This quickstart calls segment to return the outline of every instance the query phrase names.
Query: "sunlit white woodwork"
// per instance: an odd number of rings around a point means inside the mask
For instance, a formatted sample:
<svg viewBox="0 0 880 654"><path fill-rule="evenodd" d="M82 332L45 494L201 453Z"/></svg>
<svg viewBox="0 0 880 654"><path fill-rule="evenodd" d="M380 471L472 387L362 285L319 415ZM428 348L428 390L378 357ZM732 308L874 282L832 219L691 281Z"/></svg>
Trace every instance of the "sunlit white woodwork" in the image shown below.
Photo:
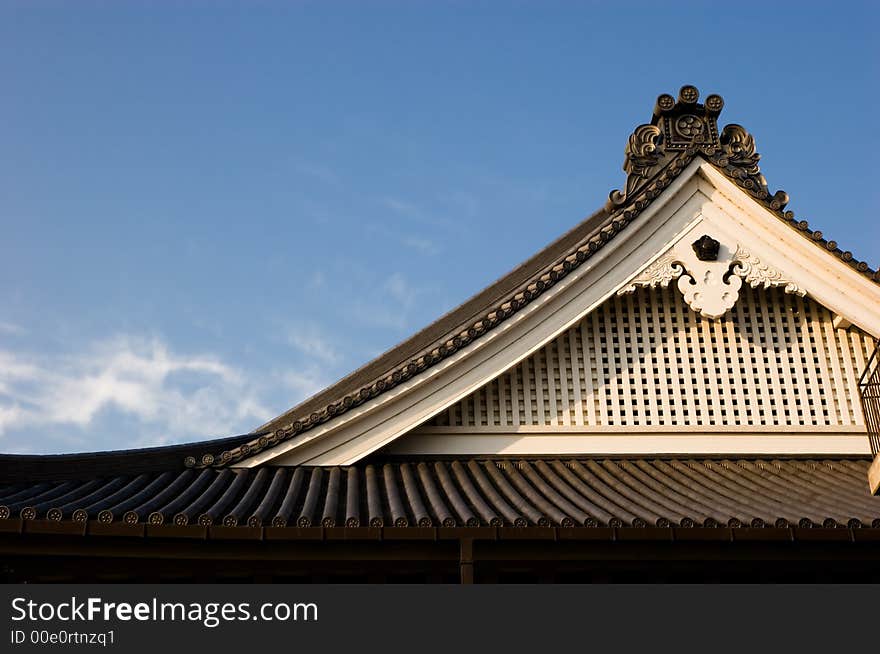
<svg viewBox="0 0 880 654"><path fill-rule="evenodd" d="M871 337L857 329L834 329L832 313L811 299L787 294L780 288L762 289L742 288L740 301L721 319L708 319L692 311L677 290L670 288L640 289L632 295L614 296L578 324L552 340L538 352L434 418L427 425L475 428L529 425L552 429L569 425L590 426L809 426L864 425L856 389L858 375L874 346Z"/></svg>

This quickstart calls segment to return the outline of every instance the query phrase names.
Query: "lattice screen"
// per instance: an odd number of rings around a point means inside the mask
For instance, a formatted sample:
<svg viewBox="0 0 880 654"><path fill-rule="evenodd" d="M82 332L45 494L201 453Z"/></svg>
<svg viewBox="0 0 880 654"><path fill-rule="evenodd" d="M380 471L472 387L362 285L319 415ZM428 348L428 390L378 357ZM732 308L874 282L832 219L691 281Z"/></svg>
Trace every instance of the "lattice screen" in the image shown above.
<svg viewBox="0 0 880 654"><path fill-rule="evenodd" d="M434 418L429 424L443 426L587 425L591 426L684 425L863 425L856 380L873 346L870 337L857 329L833 329L831 312L810 299L784 294L782 289L743 289L737 305L720 320L705 319L688 308L677 289L643 288L633 294L610 299L580 323L489 384Z"/></svg>

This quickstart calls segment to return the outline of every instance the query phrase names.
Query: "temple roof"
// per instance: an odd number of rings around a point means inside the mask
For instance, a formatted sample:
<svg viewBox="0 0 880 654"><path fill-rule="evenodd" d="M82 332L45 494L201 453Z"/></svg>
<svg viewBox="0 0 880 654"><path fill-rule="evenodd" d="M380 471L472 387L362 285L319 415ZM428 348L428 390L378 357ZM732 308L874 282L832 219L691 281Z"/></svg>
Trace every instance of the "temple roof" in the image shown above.
<svg viewBox="0 0 880 654"><path fill-rule="evenodd" d="M741 528L880 527L880 499L870 496L865 480L869 461L861 459L800 460L796 459L751 460L666 458L640 459L565 458L516 460L488 459L384 462L346 467L262 467L256 470L206 469L111 475L78 480L16 483L0 488L0 528L34 522L79 525L83 530L115 524L126 527L172 525L176 526L276 528L347 527L540 527Z"/></svg>
<svg viewBox="0 0 880 654"><path fill-rule="evenodd" d="M589 268L594 256L638 228L640 216L698 160L719 173L770 214L772 223L778 221L835 259L834 264L863 283L866 279L880 285L880 272L874 270L787 210L788 195L782 191L771 193L760 170L753 137L739 125L716 126L724 102L718 95L710 95L700 104L697 88L684 86L676 99L665 93L658 98L650 123L638 126L628 140L624 165L627 178L623 191L612 191L607 205L472 298L369 363L247 435L164 448L43 457L0 456L0 479L26 478L32 480L63 479L78 475L97 476L178 473L185 469L220 469L236 464L247 465L248 458L285 442L296 443L298 437L359 407L365 411L370 402L429 371L472 344L482 340L546 294L563 285L565 279L583 265Z"/></svg>
<svg viewBox="0 0 880 654"><path fill-rule="evenodd" d="M770 192L758 165L760 155L756 152L754 138L741 125L731 124L719 130L716 120L725 103L719 95L709 95L702 104L695 86L683 86L677 100L666 93L658 97L650 124L638 126L626 143L624 167L628 177L623 191L612 191L606 206L499 280L413 336L346 377L260 427L247 442L220 451L206 446L200 456L187 457L187 467L222 467L233 464L296 437L351 410L416 377L494 330L599 252L620 233L638 228L638 218L696 158L708 162L754 201L794 231L863 276L880 285L880 273L862 261L785 208L790 198L784 191Z"/></svg>

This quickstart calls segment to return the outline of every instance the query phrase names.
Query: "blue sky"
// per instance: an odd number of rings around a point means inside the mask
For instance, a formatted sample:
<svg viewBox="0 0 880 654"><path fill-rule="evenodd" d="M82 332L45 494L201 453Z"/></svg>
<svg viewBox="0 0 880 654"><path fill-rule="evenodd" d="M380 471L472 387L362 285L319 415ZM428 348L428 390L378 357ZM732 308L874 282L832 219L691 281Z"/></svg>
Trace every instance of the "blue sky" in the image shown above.
<svg viewBox="0 0 880 654"><path fill-rule="evenodd" d="M0 451L49 453L168 444L246 432L390 347L485 286L602 205L610 190L623 185L622 150L632 127L649 120L655 97L689 83L726 98L721 123L738 122L754 133L768 183L791 194L790 209L876 267L880 260L877 109L880 50L875 34L880 11L869 3L738 3L718 9L716 3L434 2L289 3L271 2L37 2L0 2Z"/></svg>

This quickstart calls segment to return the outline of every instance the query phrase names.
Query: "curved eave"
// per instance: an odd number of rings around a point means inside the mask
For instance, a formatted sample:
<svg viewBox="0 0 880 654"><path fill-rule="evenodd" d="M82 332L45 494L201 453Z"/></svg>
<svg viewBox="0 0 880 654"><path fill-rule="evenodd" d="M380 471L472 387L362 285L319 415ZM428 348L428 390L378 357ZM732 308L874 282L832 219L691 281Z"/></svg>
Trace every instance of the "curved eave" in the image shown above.
<svg viewBox="0 0 880 654"><path fill-rule="evenodd" d="M40 521L83 528L117 525L132 528L142 525L209 528L416 527L528 527L745 528L880 527L880 498L871 497L865 482L868 460L728 459L658 458L615 459L578 457L555 459L480 459L386 462L345 467L264 467L254 470L187 470L40 483L31 482L0 487L0 532L14 523Z"/></svg>
<svg viewBox="0 0 880 654"><path fill-rule="evenodd" d="M53 455L28 455L0 454L0 482L5 483L24 480L29 481L80 479L87 477L150 473L172 470L184 470L186 457L200 455L206 450L217 450L236 447L253 440L254 433L230 437L168 446L148 448Z"/></svg>

